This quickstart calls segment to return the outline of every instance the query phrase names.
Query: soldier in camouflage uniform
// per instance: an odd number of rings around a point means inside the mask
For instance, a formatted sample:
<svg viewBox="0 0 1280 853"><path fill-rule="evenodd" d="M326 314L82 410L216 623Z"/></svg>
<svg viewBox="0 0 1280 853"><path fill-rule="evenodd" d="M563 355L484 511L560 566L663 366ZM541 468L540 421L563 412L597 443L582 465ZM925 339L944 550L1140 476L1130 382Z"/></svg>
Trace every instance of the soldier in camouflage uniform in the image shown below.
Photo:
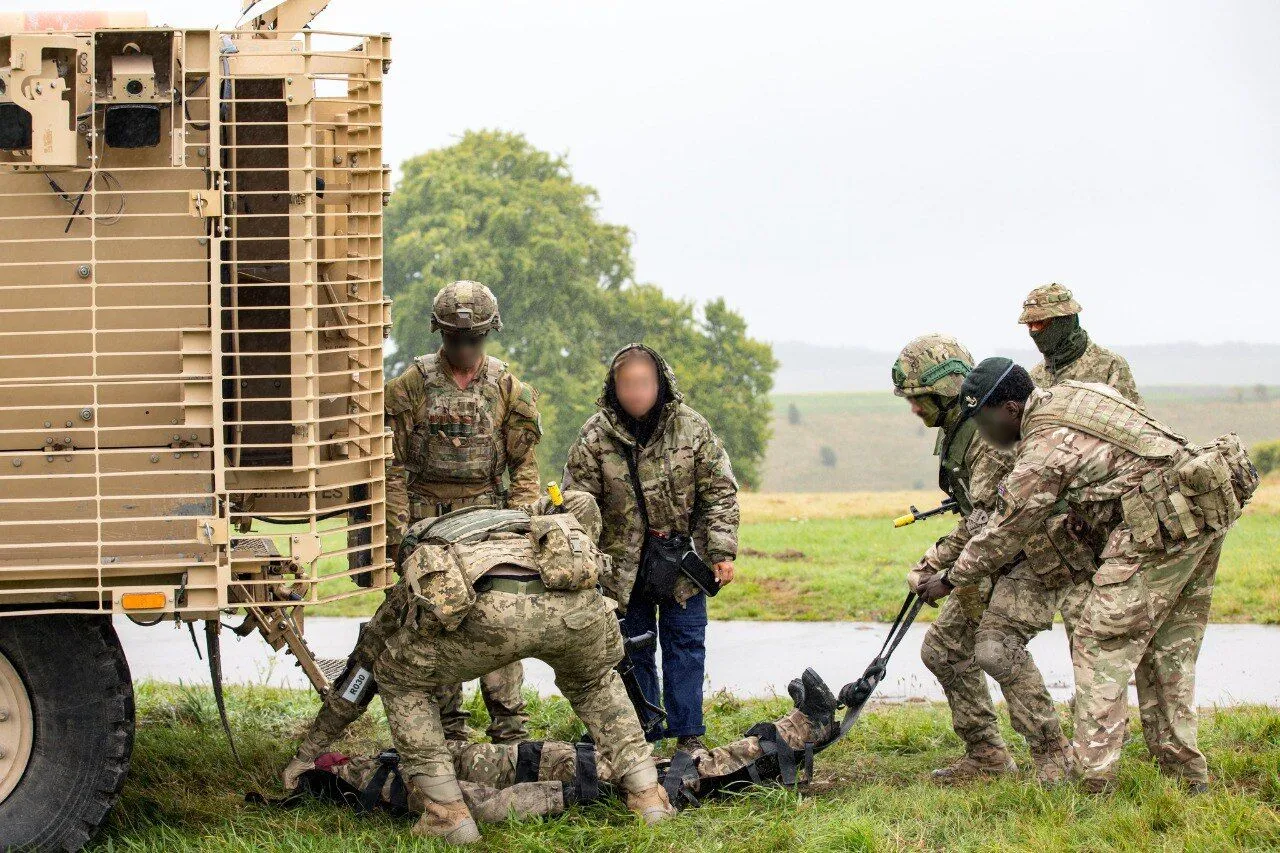
<svg viewBox="0 0 1280 853"><path fill-rule="evenodd" d="M998 575L959 589L944 605L922 644L922 660L943 686L952 713L953 727L965 744L966 754L948 767L933 771L935 781L951 782L1015 772L1016 766L1002 737L984 674L990 674L1001 686L1014 728L1027 739L1040 782L1049 786L1063 779L1069 764L1068 745L1041 674L1026 647L1031 638L1051 627L1056 609L1070 583L1070 572L1041 535L1029 538L1025 551ZM913 590L929 578L950 568L968 540L983 527L996 502L997 484L1009 470L1010 456L982 439L958 402L961 384L974 363L969 351L950 335L930 334L911 341L902 351L891 372L896 395L907 398L912 410L926 426L938 429L939 485L958 504L962 517L951 532L937 541L908 575Z"/></svg>
<svg viewBox="0 0 1280 853"><path fill-rule="evenodd" d="M920 592L929 601L991 575L1021 550L1024 543L1063 501L1096 536L1101 560L1074 636L1076 694L1074 754L1086 791L1102 792L1113 782L1124 739L1127 719L1127 685L1141 662L1147 675L1137 682L1145 741L1161 770L1202 791L1207 782L1206 762L1196 746L1195 666L1208 617L1213 585L1224 536L1257 485L1257 475L1237 437L1229 434L1206 446L1193 445L1107 385L1070 382L1037 390L1027 372L1006 358L983 361L965 380L961 397L985 438L999 446L1015 446L1015 465L1001 485L998 507L984 528L971 538L951 568L928 581Z"/></svg>
<svg viewBox="0 0 1280 853"><path fill-rule="evenodd" d="M527 742L503 745L450 741L446 742L466 805L479 822L557 815L575 803L592 801L599 793L596 783L617 784L619 776L590 744L559 741ZM776 744L799 754L832 741L840 731L834 717L837 701L815 671L807 670L802 677L792 680L787 689L797 707L772 723L754 727L768 732ZM658 762L659 774L667 778L669 790L685 790L696 799L717 790L717 784L759 761L766 753L766 736L749 733L735 742L693 753L694 774L671 781L669 762ZM396 776L382 770L387 755L351 758L333 752L321 757L318 765L362 793L376 784L381 802L396 803ZM410 789L405 797L407 810L421 814L422 798ZM771 782L770 775L761 775L761 782Z"/></svg>
<svg viewBox="0 0 1280 853"><path fill-rule="evenodd" d="M637 678L649 702L664 705L669 728L650 737L677 737L679 749L697 750L703 733L702 700L705 665L706 597L682 574L672 589L653 595L636 582L648 530L660 535L691 535L697 552L713 569L721 585L733 579L739 521L738 488L727 453L706 419L683 402L670 366L657 352L641 344L631 344L618 352L611 363L599 402L600 410L585 423L569 453L563 477L565 486L585 491L597 499L605 521L601 547L614 558L614 576L605 583L606 592L626 610L624 629L630 637L656 630L662 650L661 694L653 650L631 653ZM629 412L634 387L646 403ZM637 501L637 477L645 506Z"/></svg>
<svg viewBox="0 0 1280 853"><path fill-rule="evenodd" d="M478 840L479 834L459 786L435 694L440 686L465 681L528 656L545 661L555 671L556 683L586 727L625 794L629 808L651 823L673 814L633 707L615 668L624 653L618 622L596 585L609 573L609 559L596 546L600 516L590 495L566 493L567 513L532 516L520 511L473 508L416 524L405 539L414 543L404 562L404 585L410 590L402 627L388 641L374 668L404 777L423 802L423 813L414 832L460 844Z"/></svg>
<svg viewBox="0 0 1280 853"><path fill-rule="evenodd" d="M1093 342L1080 324L1078 316L1082 309L1069 290L1060 284L1055 283L1034 288L1025 300L1018 322L1027 326L1032 339L1044 360L1031 369L1030 374L1037 386L1048 387L1069 380L1107 384L1134 403L1143 404L1127 361L1120 355Z"/></svg>
<svg viewBox="0 0 1280 853"><path fill-rule="evenodd" d="M1054 283L1034 288L1024 302L1018 322L1027 326L1032 340L1045 358L1028 372L1036 385L1045 388L1067 380L1108 385L1135 404L1144 405L1129 365L1122 356L1093 342L1079 323L1079 314L1082 309L1069 289ZM1060 606L1069 646L1085 600L1092 585L1085 580L1077 584L1064 596ZM1049 522L1049 526L1071 525L1075 520L1062 516Z"/></svg>
<svg viewBox="0 0 1280 853"><path fill-rule="evenodd" d="M421 356L385 389L386 417L393 431L393 459L388 462L386 481L389 555L394 556L406 529L415 522L468 506L530 506L539 498L539 477L533 449L542 435L534 390L517 379L502 362L483 353L487 334L502 328L497 302L490 290L478 282L458 281L444 287L433 302L432 329L441 331L443 344L438 353ZM403 588L395 587L388 591L391 606L362 627L345 672L328 696L284 774L285 788L364 711L376 690L370 678L374 662L397 627L394 616L401 611ZM523 669L518 660L481 678L481 692L492 721L487 733L496 742L515 742L527 736L522 689ZM468 714L461 706L461 684L442 685L438 699L450 738L468 739ZM505 472L510 486L502 485Z"/></svg>

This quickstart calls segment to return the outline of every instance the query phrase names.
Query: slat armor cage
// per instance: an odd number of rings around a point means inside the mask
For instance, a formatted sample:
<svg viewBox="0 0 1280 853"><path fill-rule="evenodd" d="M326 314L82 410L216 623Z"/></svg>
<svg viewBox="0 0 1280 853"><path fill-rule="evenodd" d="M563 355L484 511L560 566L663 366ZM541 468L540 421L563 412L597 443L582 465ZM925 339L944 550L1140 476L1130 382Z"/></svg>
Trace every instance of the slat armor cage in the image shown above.
<svg viewBox="0 0 1280 853"><path fill-rule="evenodd" d="M239 605L267 607L336 600L387 584L384 466L390 448L383 416L383 343L390 326L382 285L382 212L390 174L382 162L382 88L390 60L388 37L302 30L295 33L158 28L0 33L0 612L125 612L129 593L165 593L164 612L193 616Z"/></svg>

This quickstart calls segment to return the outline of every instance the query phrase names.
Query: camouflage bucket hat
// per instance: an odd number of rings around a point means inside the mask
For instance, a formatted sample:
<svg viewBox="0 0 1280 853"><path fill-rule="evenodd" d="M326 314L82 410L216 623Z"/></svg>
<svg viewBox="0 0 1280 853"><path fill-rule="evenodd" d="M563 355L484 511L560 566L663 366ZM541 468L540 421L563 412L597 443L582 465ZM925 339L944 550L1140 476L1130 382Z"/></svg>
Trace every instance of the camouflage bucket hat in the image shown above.
<svg viewBox="0 0 1280 853"><path fill-rule="evenodd" d="M431 318L432 331L440 330L481 334L502 329L497 300L490 289L479 282L463 280L446 285L436 296L433 302Z"/></svg>
<svg viewBox="0 0 1280 853"><path fill-rule="evenodd" d="M1042 321L1055 317L1079 314L1082 310L1069 289L1056 282L1033 289L1024 302L1018 323L1023 324Z"/></svg>
<svg viewBox="0 0 1280 853"><path fill-rule="evenodd" d="M972 354L956 339L950 336L936 333L916 338L905 346L893 366L891 375L895 395L903 397L909 397L933 394L953 398L959 395L962 383L974 364Z"/></svg>

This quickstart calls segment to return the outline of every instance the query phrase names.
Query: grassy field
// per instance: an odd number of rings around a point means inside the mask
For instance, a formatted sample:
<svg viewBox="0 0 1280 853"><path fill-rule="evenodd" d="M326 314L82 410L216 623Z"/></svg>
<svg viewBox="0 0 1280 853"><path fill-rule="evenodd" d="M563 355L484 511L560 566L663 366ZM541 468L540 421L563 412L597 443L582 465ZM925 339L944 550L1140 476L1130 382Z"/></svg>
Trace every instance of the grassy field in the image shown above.
<svg viewBox="0 0 1280 853"><path fill-rule="evenodd" d="M932 454L936 432L926 429L909 411L905 402L887 391L774 395L773 436L763 465L762 492L837 492L927 488L937 481L937 469ZM1273 388L1265 400L1249 394L1238 397L1235 389L1198 387L1156 387L1144 392L1154 414L1195 440L1207 440L1229 431L1237 431L1248 444L1280 437L1280 394ZM829 447L836 457L832 466L822 464L820 450ZM791 424L788 412L793 405L800 413L800 423Z"/></svg>
<svg viewBox="0 0 1280 853"><path fill-rule="evenodd" d="M1118 793L1104 800L1086 797L1070 786L1047 792L1022 779L945 790L925 781L928 770L954 759L960 748L943 709L931 704L872 708L846 738L818 757L815 782L803 795L765 788L702 806L654 829L644 828L616 803L577 808L558 818L484 826L486 849L508 851L920 851L1092 851L1277 849L1280 841L1280 711L1250 706L1205 713L1200 737L1215 781L1209 794L1191 799L1152 770L1137 737L1126 749ZM133 768L120 803L91 849L102 851L282 851L428 850L436 847L410 837L410 823L316 803L286 812L243 803L250 789L278 797L276 773L290 754L292 742L317 706L311 694L262 688L231 688L228 702L245 769L236 767L221 736L208 690L142 683L138 690L138 728ZM723 694L708 701L709 741L728 742L759 719L771 719L788 708L786 700L742 702ZM578 731L563 699L532 699L532 722L537 736L572 738ZM344 746L353 755L379 749L388 743L378 701ZM483 729L483 710L473 701L475 724Z"/></svg>
<svg viewBox="0 0 1280 853"><path fill-rule="evenodd" d="M913 504L921 508L936 506L942 496L936 492L909 492L818 494L745 493L742 497L743 517L738 579L711 601L710 616L719 619L802 620L891 620L905 592L904 574L933 541L955 524L955 516L933 519L895 530L889 521ZM1263 487L1226 543L1214 598L1214 621L1280 623L1280 588L1273 583L1280 551L1280 478L1273 478ZM364 615L370 613L381 597L375 594L310 609L313 615ZM349 585L348 580L329 582L334 585ZM933 611L926 609L922 617L931 619Z"/></svg>

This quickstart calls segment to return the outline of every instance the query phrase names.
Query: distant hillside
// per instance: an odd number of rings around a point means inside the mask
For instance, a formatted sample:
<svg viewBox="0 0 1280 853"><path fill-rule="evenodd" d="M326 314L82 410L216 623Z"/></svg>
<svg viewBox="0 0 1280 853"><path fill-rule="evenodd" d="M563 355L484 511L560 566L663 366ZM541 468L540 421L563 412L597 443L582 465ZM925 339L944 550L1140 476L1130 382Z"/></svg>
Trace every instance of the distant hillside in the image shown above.
<svg viewBox="0 0 1280 853"><path fill-rule="evenodd" d="M1280 344L1258 344L1238 343L1209 345L1185 344L1118 346L1114 347L1129 360L1140 387L1167 386L1220 386L1250 389L1256 384L1276 381L1275 367L1280 364ZM816 392L885 390L896 353L853 347L824 347L794 342L774 344L774 351L781 363L775 379L775 391L782 394ZM1028 367L1039 360L1039 354L1031 347L1000 351ZM976 359L997 353L975 352Z"/></svg>
<svg viewBox="0 0 1280 853"><path fill-rule="evenodd" d="M927 488L936 482L937 464L932 452L936 433L923 427L903 402L887 391L843 393L778 394L774 396L773 436L765 459L761 489L766 492L824 492L905 490ZM1154 414L1195 440L1205 441L1228 431L1237 431L1248 445L1280 437L1280 387L1272 385L1238 390L1213 386L1143 387L1147 401Z"/></svg>

